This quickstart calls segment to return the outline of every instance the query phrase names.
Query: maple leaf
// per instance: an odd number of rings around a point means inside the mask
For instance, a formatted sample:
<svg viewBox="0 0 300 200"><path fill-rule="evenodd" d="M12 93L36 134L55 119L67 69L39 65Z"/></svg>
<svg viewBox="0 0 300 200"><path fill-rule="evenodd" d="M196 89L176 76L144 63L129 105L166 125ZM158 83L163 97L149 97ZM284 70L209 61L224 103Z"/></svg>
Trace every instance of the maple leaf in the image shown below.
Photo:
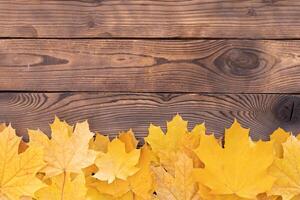
<svg viewBox="0 0 300 200"><path fill-rule="evenodd" d="M270 138L273 143L275 151L277 157L282 158L283 156L283 150L282 143L286 142L286 141L289 137L292 134L289 132L287 132L280 128L278 128L271 134Z"/></svg>
<svg viewBox="0 0 300 200"><path fill-rule="evenodd" d="M235 120L231 127L225 131L225 145L223 149L218 143L218 142L213 135L206 135L201 138L199 147L195 151L201 160L205 165L204 169L195 169L194 175L200 183L208 187L214 195L235 195L242 198L255 199L257 194L266 192L270 189L275 180L275 178L269 175L267 170L271 165L274 159L273 146L272 142L264 142L260 141L255 143L249 138L249 129L245 129Z"/></svg>
<svg viewBox="0 0 300 200"><path fill-rule="evenodd" d="M94 174L100 171L96 165L92 167L85 169L86 174L87 174L86 178L88 186L90 189L89 196L104 196L108 199L121 199L129 198L129 196L133 196L137 200L145 200L152 199L153 187L152 173L150 169L150 163L153 157L152 153L145 144L140 150L140 154L138 158L138 161L135 166L139 170L131 176L130 175L124 180L116 177L115 180L110 183L107 181L102 181L92 177L90 174ZM130 130L126 132L121 132L116 140L123 143L122 148L123 153L129 154L132 152L137 150L137 144L138 142L134 136L133 132ZM110 144L109 140L107 137L100 135L96 135L95 139L91 141L90 145L93 149L97 149L101 152L99 158L104 153L108 154L108 147ZM96 192L97 189L98 195Z"/></svg>
<svg viewBox="0 0 300 200"><path fill-rule="evenodd" d="M121 132L118 137L125 145L126 152L129 152L137 148L138 141L136 139L134 135L134 134L131 129L129 131L125 132Z"/></svg>
<svg viewBox="0 0 300 200"><path fill-rule="evenodd" d="M138 165L136 166L140 168L140 169L137 173L132 176L128 177L129 184L131 189L134 193L135 199L147 200L152 199L152 194L154 191L154 183L152 171L151 172L150 166L152 158L152 153L147 146L148 145L144 145L141 150L141 154Z"/></svg>
<svg viewBox="0 0 300 200"><path fill-rule="evenodd" d="M111 183L109 185L107 181L101 181L93 177L93 176L98 170L98 169L95 164L83 170L85 174L86 184L88 190L87 195L88 198L92 200L93 199L97 200L100 199L117 199L124 195L130 191L130 189L128 181L125 181L120 179L116 179Z"/></svg>
<svg viewBox="0 0 300 200"><path fill-rule="evenodd" d="M130 176L136 173L139 169L139 168L135 166L137 165L139 160L140 154L140 150L136 149L132 150L128 154L125 149L125 144L120 140L116 138L111 142L108 144L108 148L107 153L102 153L96 158L95 163L99 170L94 176L96 178L103 181L108 181L108 183L112 183L116 178L118 178L122 180L126 180L128 176Z"/></svg>
<svg viewBox="0 0 300 200"><path fill-rule="evenodd" d="M89 148L92 149L96 151L100 151L106 153L107 151L108 145L110 141L108 137L109 136L105 136L99 133L96 133L93 139L90 140L89 144Z"/></svg>
<svg viewBox="0 0 300 200"><path fill-rule="evenodd" d="M201 135L205 134L205 128L204 124L197 125L191 132L188 132L188 127L187 129L188 122L183 120L180 115L177 114L170 122L167 122L167 130L166 135L159 126L155 126L151 124L149 128L149 133L145 140L151 147L152 151L156 154L159 159L160 164L162 164L171 174L174 170L174 163L176 160L176 151L184 151L189 157L193 159L196 165L201 165L200 161L196 155L194 154L193 149L197 147L200 141Z"/></svg>
<svg viewBox="0 0 300 200"><path fill-rule="evenodd" d="M6 124L5 123L1 123L0 126L0 132L4 130L6 128L7 128Z"/></svg>
<svg viewBox="0 0 300 200"><path fill-rule="evenodd" d="M294 198L299 199L300 197L300 156L299 158L300 152L300 142L297 138L293 136L289 136L286 142L282 144L283 148L283 158L276 158L272 168L270 168L270 174L277 178L277 179L269 194L282 196L282 200L289 200Z"/></svg>
<svg viewBox="0 0 300 200"><path fill-rule="evenodd" d="M35 131L31 130L28 132L30 139L29 145L34 146L42 146L44 149L44 160L47 165L43 170L46 174L47 177L55 176L61 173L67 172L80 173L82 169L89 166L93 164L97 154L94 150L89 149L89 142L94 134L89 130L89 126L87 121L81 123L77 123L73 132L73 126L69 126L66 122L61 121L56 117L53 124L51 124L51 140L44 134L39 130Z"/></svg>
<svg viewBox="0 0 300 200"><path fill-rule="evenodd" d="M72 177L70 173L65 172L61 174L53 177L51 177L51 184L46 187L42 188L36 192L36 199L39 200L86 200L86 198L85 198L87 190L85 186L85 182L84 175L81 173L77 174Z"/></svg>
<svg viewBox="0 0 300 200"><path fill-rule="evenodd" d="M98 190L100 194L109 196L112 198L119 198L123 196L127 193L130 192L130 186L128 181L123 180L119 179L115 179L112 183L108 183L107 181L97 181L94 185L94 187Z"/></svg>
<svg viewBox="0 0 300 200"><path fill-rule="evenodd" d="M141 148L141 152L138 164L136 165L139 169L136 173L131 176L128 177L129 186L130 186L132 192L133 192L135 199L137 199L146 200L151 199L153 191L154 188L153 183L152 173L150 168L150 164L153 158L152 152L150 150L147 145L145 145ZM118 138L122 141L125 145L126 152L130 152L135 149L137 148L138 141L136 139L131 129L130 131L120 133Z"/></svg>
<svg viewBox="0 0 300 200"><path fill-rule="evenodd" d="M192 160L183 153L177 153L177 160L175 163L175 175L173 176L167 172L166 172L164 168L160 166L152 168L155 174L156 186L157 184L156 190L157 196L159 200L196 200L200 199L197 193L197 185L195 181L192 176L193 164Z"/></svg>
<svg viewBox="0 0 300 200"><path fill-rule="evenodd" d="M236 195L216 195L212 193L210 189L203 185L199 184L199 191L198 193L201 198L201 200L251 200L247 198L243 198ZM281 199L277 196L267 196L267 194L265 193L261 193L256 196L255 200L279 200Z"/></svg>
<svg viewBox="0 0 300 200"><path fill-rule="evenodd" d="M21 142L21 138L17 136L14 129L10 125L7 127L5 126L1 128L2 130L0 133L0 199L4 199L13 200L21 198L26 198L22 196L34 197L34 192L40 188L43 187L43 183L39 179L35 177L36 173L44 166L43 157L43 153L41 148L29 147L21 153L19 153L19 147Z"/></svg>

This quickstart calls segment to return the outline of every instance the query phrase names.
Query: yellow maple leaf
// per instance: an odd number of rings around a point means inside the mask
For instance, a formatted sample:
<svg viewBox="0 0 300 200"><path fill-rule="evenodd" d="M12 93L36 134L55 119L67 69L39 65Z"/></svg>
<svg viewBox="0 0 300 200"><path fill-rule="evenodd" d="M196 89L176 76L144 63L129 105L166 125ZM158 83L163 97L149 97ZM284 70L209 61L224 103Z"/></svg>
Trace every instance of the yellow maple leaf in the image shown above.
<svg viewBox="0 0 300 200"><path fill-rule="evenodd" d="M300 199L300 155L300 142L295 136L290 136L285 143L282 144L284 153L283 154L283 158L279 158L275 159L274 165L270 169L270 174L277 178L277 179L269 194L276 195L281 195L283 200L289 200L294 198L296 199Z"/></svg>
<svg viewBox="0 0 300 200"><path fill-rule="evenodd" d="M200 198L198 194L197 185L192 175L193 165L192 160L183 153L177 153L177 160L175 163L175 172L174 176L170 174L161 166L152 168L155 174L156 190L157 196L159 200L199 200Z"/></svg>
<svg viewBox="0 0 300 200"><path fill-rule="evenodd" d="M7 127L5 123L1 123L0 126L0 133L2 131Z"/></svg>
<svg viewBox="0 0 300 200"><path fill-rule="evenodd" d="M130 130L126 132L122 132L120 133L118 138L122 141L125 145L126 152L129 152L135 149L136 149L138 142L135 137L134 134L131 129Z"/></svg>
<svg viewBox="0 0 300 200"><path fill-rule="evenodd" d="M89 130L89 126L87 121L81 123L77 123L74 129L65 122L60 121L57 117L51 127L52 132L51 136L51 140L44 134L38 130L37 131L29 130L30 142L28 143L32 146L42 146L44 149L44 160L47 164L43 172L45 172L47 177L55 176L61 173L67 172L80 173L82 169L89 166L93 164L97 154L94 150L89 149L89 142L94 134Z"/></svg>
<svg viewBox="0 0 300 200"><path fill-rule="evenodd" d="M255 143L249 138L249 129L244 129L236 120L231 127L225 131L225 145L223 149L218 143L218 142L213 135L206 135L201 138L199 147L195 151L201 160L205 165L205 169L196 169L194 175L200 183L208 187L214 195L235 195L242 198L255 199L257 194L266 192L270 189L275 180L275 178L269 175L267 171L274 159L273 145L272 142L264 142L260 141Z"/></svg>
<svg viewBox="0 0 300 200"><path fill-rule="evenodd" d="M107 181L101 181L93 176L97 173L98 169L96 165L94 164L84 169L85 176L86 180L86 185L88 190L87 195L87 199L90 200L114 200L120 198L124 195L130 190L128 181L122 180L117 178L111 183L109 185ZM90 141L90 148L101 152L102 153L107 153L108 149L108 145L110 142L109 138L100 134L97 134L94 139Z"/></svg>
<svg viewBox="0 0 300 200"><path fill-rule="evenodd" d="M197 147L200 141L201 135L205 133L205 128L204 124L196 125L193 130L189 133L187 126L188 122L182 119L180 115L177 114L170 122L167 122L167 130L166 135L159 126L155 126L151 124L149 128L149 133L145 140L151 147L152 151L156 154L159 159L160 164L162 164L171 174L174 170L174 163L176 160L176 151L183 151L190 157L194 160L196 165L200 165L200 161L198 159L196 155L194 155L193 149Z"/></svg>
<svg viewBox="0 0 300 200"><path fill-rule="evenodd" d="M16 136L15 130L10 126L3 126L0 135L0 198L3 199L13 200L21 198L23 196L34 197L34 192L43 186L43 183L39 179L35 177L36 173L44 166L43 157L43 152L41 148L29 147L21 153L19 153L19 147L21 142L21 138Z"/></svg>
<svg viewBox="0 0 300 200"><path fill-rule="evenodd" d="M85 184L84 175L81 173L77 174L72 177L70 173L65 172L61 174L53 177L51 177L51 184L46 187L42 188L36 192L36 199L39 200L86 200L86 194L87 190L85 186Z"/></svg>
<svg viewBox="0 0 300 200"><path fill-rule="evenodd" d="M153 182L152 173L150 168L150 164L152 160L153 156L151 151L150 150L147 145L145 145L141 148L141 152L139 160L137 167L140 169L133 175L128 177L129 186L130 186L132 192L135 199L147 200L152 199L152 194L154 189ZM130 130L126 132L122 132L119 134L119 138L125 145L126 152L129 152L137 148L138 141L136 139L132 131L133 130Z"/></svg>
<svg viewBox="0 0 300 200"><path fill-rule="evenodd" d="M147 200L152 199L152 194L154 191L153 175L151 169L150 170L151 157L152 157L151 153L152 153L147 146L148 145L144 145L141 150L141 154L138 165L136 165L140 168L138 172L132 176L128 177L128 182L129 180L130 187L134 194L135 198L136 199Z"/></svg>
<svg viewBox="0 0 300 200"><path fill-rule="evenodd" d="M96 158L95 163L99 170L94 176L96 178L103 181L108 181L108 183L112 183L117 177L122 180L126 180L128 176L135 174L139 169L136 165L137 165L139 160L140 154L140 150L135 149L127 153L125 149L125 144L120 140L116 138L108 144L108 148L107 153L100 153L98 157Z"/></svg>
<svg viewBox="0 0 300 200"><path fill-rule="evenodd" d="M131 190L130 189L128 181L125 181L120 179L116 179L110 184L109 185L107 181L101 181L93 177L93 176L98 170L99 169L95 166L97 165L93 165L89 167L84 169L85 178L86 182L86 186L88 190L87 195L87 199L92 200L100 200L105 199L103 200L117 199L121 197Z"/></svg>
<svg viewBox="0 0 300 200"><path fill-rule="evenodd" d="M129 198L131 193L135 200L146 200L150 199L153 192L153 185L152 174L150 168L150 163L153 157L152 153L145 144L141 149L137 164L134 166L138 168L138 171L132 175L128 176L126 180L122 180L117 177L113 182L109 183L106 181L102 181L92 177L91 174L95 174L99 171L96 165L92 167L85 169L87 184L91 189L90 194L95 196L96 195L103 197L104 196L111 199ZM137 141L132 131L130 129L129 131L120 133L117 140L123 143L122 150L125 146L125 152L128 154L133 151L137 150ZM91 141L90 145L93 149L97 149L103 153L108 153L108 147L110 143L108 138L101 135L97 135L95 139ZM95 188L97 189L98 193L96 193ZM98 147L101 146L101 148Z"/></svg>
<svg viewBox="0 0 300 200"><path fill-rule="evenodd" d="M107 148L110 141L108 136L105 136L101 134L97 133L96 133L93 139L90 140L89 144L89 148L94 150L96 151L100 151L105 153L107 152Z"/></svg>
<svg viewBox="0 0 300 200"><path fill-rule="evenodd" d="M277 157L282 158L283 156L283 150L282 143L286 142L286 141L291 134L290 132L287 132L280 128L278 128L271 134L270 139L273 143L275 151Z"/></svg>
<svg viewBox="0 0 300 200"><path fill-rule="evenodd" d="M250 200L247 198L243 198L236 195L214 195L209 188L200 184L199 185L199 192L198 192L201 198L201 200ZM267 196L266 193L261 193L256 196L255 200L279 200L281 199L277 196Z"/></svg>
<svg viewBox="0 0 300 200"><path fill-rule="evenodd" d="M96 181L98 182L94 183L94 187L101 193L99 194L104 194L109 195L114 198L119 198L129 192L130 192L130 189L129 182L124 180L119 179L115 179L112 183L108 183L107 181Z"/></svg>

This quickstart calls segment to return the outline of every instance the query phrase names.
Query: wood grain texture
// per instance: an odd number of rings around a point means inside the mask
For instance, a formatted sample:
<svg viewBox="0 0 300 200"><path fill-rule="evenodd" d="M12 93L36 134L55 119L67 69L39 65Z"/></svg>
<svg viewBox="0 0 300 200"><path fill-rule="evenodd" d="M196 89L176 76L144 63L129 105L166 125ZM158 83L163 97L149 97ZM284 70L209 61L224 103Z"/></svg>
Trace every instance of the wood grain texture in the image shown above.
<svg viewBox="0 0 300 200"><path fill-rule="evenodd" d="M300 41L264 41L242 40L141 40L0 40L0 90L43 91L100 91L143 92L192 92L235 93L300 93Z"/></svg>
<svg viewBox="0 0 300 200"><path fill-rule="evenodd" d="M213 132L218 136L222 135L224 131L224 127L229 127L235 117L246 127L250 127L253 138L258 139L258 138L267 139L269 134L279 126L297 133L300 129L300 96L296 95L254 94L218 95L185 94L123 93L80 93L0 93L0 108L1 112L0 117L0 122L11 122L16 129L21 133L25 133L27 128L40 128L49 134L48 123L53 122L54 114L71 123L88 119L92 130L107 134L114 136L120 131L132 128L138 138L147 135L147 129L150 123L160 125L165 128L165 124L166 120L170 120L175 113L180 113L185 119L190 121L190 128L197 123L205 122L209 132Z"/></svg>
<svg viewBox="0 0 300 200"><path fill-rule="evenodd" d="M300 0L245 0L241 1L233 0L228 0L224 1L218 0L165 0L161 1L149 0L130 0L126 1L118 0L107 1L103 0L46 0L40 1L32 0L20 1L0 0L0 37L42 37L53 38L100 37L109 38L116 37L153 38L157 37L180 38L265 38L300 38Z"/></svg>

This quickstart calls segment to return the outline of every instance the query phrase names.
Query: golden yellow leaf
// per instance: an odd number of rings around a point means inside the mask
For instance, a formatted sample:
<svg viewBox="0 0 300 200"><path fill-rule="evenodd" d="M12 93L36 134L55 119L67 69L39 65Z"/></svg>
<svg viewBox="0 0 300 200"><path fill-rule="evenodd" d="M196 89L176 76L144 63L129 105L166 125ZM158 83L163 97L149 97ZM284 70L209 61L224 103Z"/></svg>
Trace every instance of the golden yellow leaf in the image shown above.
<svg viewBox="0 0 300 200"><path fill-rule="evenodd" d="M155 126L151 124L149 128L149 134L145 139L146 142L151 145L152 150L156 153L162 151L160 150L172 151L176 151L178 147L179 142L180 142L182 137L188 132L187 125L187 121L185 121L178 115L177 115L169 122L167 122L167 133L165 134L159 126Z"/></svg>
<svg viewBox="0 0 300 200"><path fill-rule="evenodd" d="M113 182L109 183L106 181L101 181L96 179L91 176L91 174L97 173L98 169L96 165L85 169L86 178L87 182L87 186L94 189L96 188L98 192L101 197L105 196L106 198L117 199L124 199L125 197L129 198L128 194L132 194L135 200L146 200L151 199L151 195L153 192L153 187L152 174L150 168L150 163L153 157L152 153L145 144L141 151L140 155L138 159L138 162L135 166L139 169L136 173L131 176L128 176L126 180L123 180L116 178ZM117 140L123 143L122 150L125 146L125 150L127 154L135 150L137 146L137 141L132 131L130 130L126 132L121 132ZM105 141L107 141L106 137L101 137L101 143L99 139L98 142L92 141L94 143L92 145L94 149L98 148L97 145L106 146L106 147L110 144ZM108 153L107 147L103 152ZM95 190L91 190L94 192L91 194L95 195Z"/></svg>
<svg viewBox="0 0 300 200"><path fill-rule="evenodd" d="M166 172L164 168L160 166L152 168L155 174L156 190L157 196L159 200L196 200L200 199L197 192L197 185L195 181L192 176L193 164L192 160L183 153L177 153L177 160L175 163L175 175L173 176L167 172Z"/></svg>
<svg viewBox="0 0 300 200"><path fill-rule="evenodd" d="M263 193L258 195L257 196L257 200L281 200L283 199L279 196L273 195L269 196L265 193Z"/></svg>
<svg viewBox="0 0 300 200"><path fill-rule="evenodd" d="M87 191L86 198L85 200L108 200L113 199L113 198L107 195L104 195L99 192L96 188L89 187L88 189L87 187Z"/></svg>
<svg viewBox="0 0 300 200"><path fill-rule="evenodd" d="M93 177L93 176L98 170L98 169L95 164L83 170L85 175L86 185L88 189L88 194L90 199L91 198L97 196L98 196L102 197L99 199L113 199L118 198L124 195L128 192L130 191L129 182L124 180L116 179L111 183L109 185L107 181L101 181Z"/></svg>
<svg viewBox="0 0 300 200"><path fill-rule="evenodd" d="M0 133L0 195L1 199L16 200L23 196L34 197L34 192L43 186L43 183L39 179L35 177L36 173L44 166L43 157L43 153L41 148L29 147L23 152L19 154L19 149L21 138L17 137L14 129L10 126L4 128Z"/></svg>
<svg viewBox="0 0 300 200"><path fill-rule="evenodd" d="M277 157L282 158L283 156L283 150L282 143L286 142L286 141L291 134L290 132L287 132L280 128L278 128L271 134L270 138L273 143L275 151Z"/></svg>
<svg viewBox="0 0 300 200"><path fill-rule="evenodd" d="M199 194L201 198L201 200L251 200L247 198L243 198L236 195L214 195L211 191L211 190L204 186L200 184L199 185ZM262 193L258 195L257 195L255 199L252 200L280 200L280 197L276 196L267 196L266 193Z"/></svg>
<svg viewBox="0 0 300 200"><path fill-rule="evenodd" d="M1 123L0 126L0 132L1 132L7 127L5 123Z"/></svg>
<svg viewBox="0 0 300 200"><path fill-rule="evenodd" d="M135 137L134 134L131 129L130 130L126 132L122 132L120 133L118 138L122 141L125 145L126 152L129 152L135 149L136 149L138 142Z"/></svg>
<svg viewBox="0 0 300 200"><path fill-rule="evenodd" d="M270 190L275 180L276 179L269 175L267 170L271 165L274 159L273 145L272 142L264 142L260 141L255 143L249 137L249 129L242 128L236 120L231 127L225 131L225 144L224 148L221 147L213 135L208 136L208 135L201 137L200 143L199 147L195 150L200 159L205 165L205 169L196 169L194 175L200 183L206 186L216 195L235 195L242 198L255 199L257 194L266 192L266 191Z"/></svg>
<svg viewBox="0 0 300 200"><path fill-rule="evenodd" d="M51 126L52 133L51 136L51 140L44 134L40 131L35 131L29 130L30 142L29 144L33 146L43 146L45 154L44 159L47 165L43 170L46 174L47 177L55 176L61 173L66 172L80 173L82 169L89 166L93 164L97 154L94 150L89 149L89 142L94 134L89 130L89 126L87 121L81 123L77 123L73 132L72 127L65 122L60 121L57 117L54 122Z"/></svg>
<svg viewBox="0 0 300 200"><path fill-rule="evenodd" d="M107 152L107 148L110 141L108 137L109 136L105 136L98 133L96 133L93 139L90 140L89 144L89 148L94 150L96 151L100 151L105 153Z"/></svg>
<svg viewBox="0 0 300 200"><path fill-rule="evenodd" d="M66 121L61 121L56 115L54 121L50 126L51 128L51 137L57 139L57 140L61 138L64 140L64 139L68 139L71 135L72 137L73 130L73 126L69 125Z"/></svg>
<svg viewBox="0 0 300 200"><path fill-rule="evenodd" d="M51 178L51 184L46 187L42 188L36 192L36 199L39 200L86 200L86 194L87 190L85 186L85 184L84 175L81 173L77 174L72 177L70 173L63 172L62 174L55 176Z"/></svg>
<svg viewBox="0 0 300 200"><path fill-rule="evenodd" d="M154 191L153 175L151 169L150 170L151 157L152 157L151 153L152 153L147 146L148 145L144 145L141 150L141 154L138 165L137 165L140 169L137 173L132 176L128 177L128 182L129 180L130 187L135 196L135 199L146 200L152 199L152 195Z"/></svg>
<svg viewBox="0 0 300 200"><path fill-rule="evenodd" d="M28 147L27 143L22 140L21 139L19 146L18 153L21 153L25 151ZM8 127L5 125L7 124L4 123L0 124L0 132L4 130L4 129ZM17 136L17 133L16 134Z"/></svg>
<svg viewBox="0 0 300 200"><path fill-rule="evenodd" d="M29 147L27 143L22 140L21 139L19 146L18 153L22 153L25 152L28 147Z"/></svg>
<svg viewBox="0 0 300 200"><path fill-rule="evenodd" d="M139 169L139 171L133 175L128 177L128 182L135 199L147 200L151 199L154 190L152 174L150 167L150 165L152 158L152 153L148 147L147 145L144 145L141 150L139 161L137 165ZM136 139L131 129L130 131L120 133L118 138L122 141L125 145L126 152L129 152L137 148L138 141Z"/></svg>
<svg viewBox="0 0 300 200"><path fill-rule="evenodd" d="M174 173L174 163L176 160L176 151L183 151L197 163L197 165L200 165L200 161L194 154L192 150L198 146L200 141L201 135L205 133L205 128L204 124L198 125L193 129L191 133L187 129L188 122L183 120L180 115L176 115L171 121L167 123L167 130L166 135L159 126L155 126L151 124L149 128L149 135L144 140L151 146L152 150L157 156L159 159L160 164L162 164L169 172Z"/></svg>
<svg viewBox="0 0 300 200"><path fill-rule="evenodd" d="M103 194L107 194L113 196L114 198L118 198L124 195L128 192L130 191L130 189L129 182L124 180L118 179L116 179L111 183L110 184L106 181L98 181L96 185L97 190L101 193Z"/></svg>
<svg viewBox="0 0 300 200"><path fill-rule="evenodd" d="M125 149L125 144L117 138L108 144L108 149L107 153L100 153L95 162L95 163L99 170L94 176L96 178L103 181L108 181L109 184L113 182L116 178L118 178L122 180L127 180L127 177L132 175L136 173L139 169L136 165L137 165L139 160L140 154L140 150L136 149L132 150L128 154Z"/></svg>
<svg viewBox="0 0 300 200"><path fill-rule="evenodd" d="M300 194L300 141L296 138L294 136L290 136L285 143L282 144L284 153L282 159L278 158L275 160L274 164L270 170L271 175L277 178L277 179L269 194L274 195L281 195L283 200L289 200L295 197Z"/></svg>

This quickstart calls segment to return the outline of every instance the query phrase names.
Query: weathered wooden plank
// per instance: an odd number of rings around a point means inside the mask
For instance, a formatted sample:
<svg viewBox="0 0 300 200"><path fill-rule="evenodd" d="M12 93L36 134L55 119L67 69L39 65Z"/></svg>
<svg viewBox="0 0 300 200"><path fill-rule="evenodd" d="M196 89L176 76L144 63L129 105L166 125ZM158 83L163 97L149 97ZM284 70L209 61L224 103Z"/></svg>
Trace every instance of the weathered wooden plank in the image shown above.
<svg viewBox="0 0 300 200"><path fill-rule="evenodd" d="M226 93L300 93L300 41L264 41L242 40L194 40L190 41L180 40L71 40L0 40L0 90L45 91L102 91L165 92L203 92Z"/></svg>
<svg viewBox="0 0 300 200"><path fill-rule="evenodd" d="M297 133L300 129L300 96L296 95L254 94L211 95L189 94L178 94L132 93L77 93L0 93L0 121L5 122L11 122L16 129L21 133L26 132L26 128L40 128L49 134L48 123L52 122L55 114L71 123L82 120L89 119L92 131L99 131L105 134L115 135L120 131L132 128L139 138L146 135L149 124L152 123L165 127L166 120L170 120L175 113L180 113L185 119L190 121L190 128L197 123L205 122L209 132L213 132L219 136L223 133L225 127L229 127L235 117L246 127L250 127L252 136L256 139L260 138L267 139L269 134L279 126Z"/></svg>
<svg viewBox="0 0 300 200"><path fill-rule="evenodd" d="M62 0L50 0L37 1L33 0L21 1L1 0L0 5L0 37L50 37L57 38L61 37L65 38L72 37L103 37L107 38L116 37L166 37L173 38L171 37L189 38L187 37L206 38L300 38L300 4L299 0L247 0L240 1L232 0L220 1L222 0L192 0L188 1L182 0L165 1L145 0L130 0L126 1L116 0L112 1L96 0L76 0L72 1Z"/></svg>

